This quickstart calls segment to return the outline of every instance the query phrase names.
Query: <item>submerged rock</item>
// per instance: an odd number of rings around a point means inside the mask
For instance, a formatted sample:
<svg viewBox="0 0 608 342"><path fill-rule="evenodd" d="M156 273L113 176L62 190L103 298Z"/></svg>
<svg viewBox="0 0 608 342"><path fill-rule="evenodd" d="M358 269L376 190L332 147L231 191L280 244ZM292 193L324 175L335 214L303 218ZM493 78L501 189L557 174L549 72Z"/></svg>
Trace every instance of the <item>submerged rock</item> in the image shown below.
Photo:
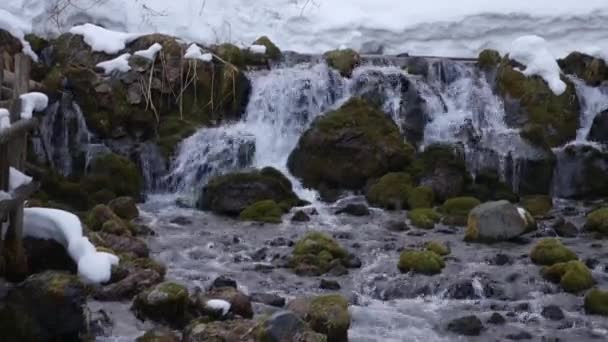
<svg viewBox="0 0 608 342"><path fill-rule="evenodd" d="M289 311L280 311L275 313L263 322L257 329L258 333L256 341L273 342L295 341L302 342L324 342L327 340L324 335L313 332L303 320L294 313Z"/></svg>
<svg viewBox="0 0 608 342"><path fill-rule="evenodd" d="M449 322L447 326L448 331L450 331L459 335L470 336L479 336L484 328L482 323L477 316L472 315L455 319Z"/></svg>
<svg viewBox="0 0 608 342"><path fill-rule="evenodd" d="M338 214L348 214L348 215L361 217L370 215L370 212L368 208L365 204L349 204L344 207L340 209L335 213Z"/></svg>
<svg viewBox="0 0 608 342"><path fill-rule="evenodd" d="M465 241L493 242L509 240L519 236L529 231L534 227L531 219L526 219L525 212L520 212L520 209L507 201L499 201L495 202L488 202L475 207L470 213L468 219L467 229L465 233Z"/></svg>
<svg viewBox="0 0 608 342"><path fill-rule="evenodd" d="M555 321L557 321L561 320L565 318L563 311L559 306L555 305L549 305L542 308L541 314L544 318Z"/></svg>

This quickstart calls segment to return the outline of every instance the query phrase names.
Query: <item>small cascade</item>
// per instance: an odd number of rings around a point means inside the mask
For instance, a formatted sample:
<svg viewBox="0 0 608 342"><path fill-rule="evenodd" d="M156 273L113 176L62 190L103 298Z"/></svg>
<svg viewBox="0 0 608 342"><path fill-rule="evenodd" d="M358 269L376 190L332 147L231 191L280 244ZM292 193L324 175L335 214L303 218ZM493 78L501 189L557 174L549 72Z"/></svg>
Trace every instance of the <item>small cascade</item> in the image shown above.
<svg viewBox="0 0 608 342"><path fill-rule="evenodd" d="M592 87L588 85L583 81L575 77L570 77L576 88L577 95L581 103L581 110L580 127L577 133L576 141L573 143L589 143L588 138L595 116L601 112L608 109L608 83L597 87Z"/></svg>

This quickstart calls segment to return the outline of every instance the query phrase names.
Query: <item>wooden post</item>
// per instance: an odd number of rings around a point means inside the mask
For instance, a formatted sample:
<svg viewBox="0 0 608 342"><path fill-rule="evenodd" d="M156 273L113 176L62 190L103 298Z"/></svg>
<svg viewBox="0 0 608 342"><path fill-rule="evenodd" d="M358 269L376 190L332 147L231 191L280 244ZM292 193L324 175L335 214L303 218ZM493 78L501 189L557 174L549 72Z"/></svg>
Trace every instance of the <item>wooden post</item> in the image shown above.
<svg viewBox="0 0 608 342"><path fill-rule="evenodd" d="M0 51L0 100L4 99L3 98L2 94L3 95L2 91L4 82L4 57L2 53Z"/></svg>

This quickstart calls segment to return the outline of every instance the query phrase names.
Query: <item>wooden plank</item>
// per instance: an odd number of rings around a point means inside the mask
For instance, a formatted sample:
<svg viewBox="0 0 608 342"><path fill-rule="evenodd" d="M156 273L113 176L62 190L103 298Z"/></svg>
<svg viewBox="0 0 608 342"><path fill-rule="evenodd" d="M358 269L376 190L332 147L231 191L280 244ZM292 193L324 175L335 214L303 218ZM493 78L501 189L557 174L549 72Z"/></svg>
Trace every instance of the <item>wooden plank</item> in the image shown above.
<svg viewBox="0 0 608 342"><path fill-rule="evenodd" d="M0 190L4 191L8 191L9 181L9 156L8 152L9 148L8 144L2 144L0 147Z"/></svg>
<svg viewBox="0 0 608 342"><path fill-rule="evenodd" d="M30 61L29 57L26 56L22 53L15 55L15 78L13 86L13 99L17 99L21 95L27 93L29 90Z"/></svg>
<svg viewBox="0 0 608 342"><path fill-rule="evenodd" d="M4 59L3 54L0 54L0 99L1 101L3 99L3 95L2 86L4 83Z"/></svg>
<svg viewBox="0 0 608 342"><path fill-rule="evenodd" d="M37 118L33 118L21 120L11 125L11 127L0 131L0 144L5 144L21 136L27 132L31 130L36 128L38 124Z"/></svg>
<svg viewBox="0 0 608 342"><path fill-rule="evenodd" d="M0 217L4 217L4 215L17 208L18 204L22 203L33 195L40 187L40 182L33 181L29 183L21 186L10 193L11 197L12 198L8 199L0 200Z"/></svg>

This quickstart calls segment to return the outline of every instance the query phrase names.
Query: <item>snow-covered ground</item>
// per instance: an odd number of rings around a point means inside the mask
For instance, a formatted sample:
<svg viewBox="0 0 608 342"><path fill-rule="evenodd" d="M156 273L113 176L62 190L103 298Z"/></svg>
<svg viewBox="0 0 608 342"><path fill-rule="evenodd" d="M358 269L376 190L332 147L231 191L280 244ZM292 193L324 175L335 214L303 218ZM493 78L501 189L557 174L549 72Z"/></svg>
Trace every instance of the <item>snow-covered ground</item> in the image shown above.
<svg viewBox="0 0 608 342"><path fill-rule="evenodd" d="M562 56L571 50L579 50L607 54L608 46L608 0L519 0L499 1L477 0L428 0L423 2L410 0L172 0L1 0L0 8L18 17L38 33L67 31L74 25L91 22L114 30L135 33L151 32L155 31L170 34L201 43L230 41L248 47L259 35L269 35L282 49L303 52L321 52L343 46L358 48L367 43L381 43L387 53L408 52L412 54L454 56L474 56L483 48L492 47L506 52L514 38L525 35L538 35L546 39L553 55Z"/></svg>

